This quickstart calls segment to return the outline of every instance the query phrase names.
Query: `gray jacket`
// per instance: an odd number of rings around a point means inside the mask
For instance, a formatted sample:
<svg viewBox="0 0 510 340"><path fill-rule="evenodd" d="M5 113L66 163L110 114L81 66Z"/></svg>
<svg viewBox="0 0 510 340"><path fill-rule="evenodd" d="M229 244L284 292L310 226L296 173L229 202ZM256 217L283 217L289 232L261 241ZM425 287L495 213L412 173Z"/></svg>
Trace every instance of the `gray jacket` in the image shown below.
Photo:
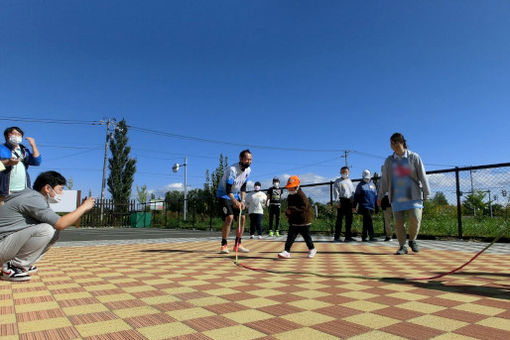
<svg viewBox="0 0 510 340"><path fill-rule="evenodd" d="M411 187L411 200L425 200L430 194L430 188L423 163L419 155L409 150L406 150L411 171L410 176L413 184ZM378 197L384 197L385 193L388 192L390 202L392 202L393 191L392 184L392 160L396 154L394 154L386 158L382 171L381 183L379 187Z"/></svg>

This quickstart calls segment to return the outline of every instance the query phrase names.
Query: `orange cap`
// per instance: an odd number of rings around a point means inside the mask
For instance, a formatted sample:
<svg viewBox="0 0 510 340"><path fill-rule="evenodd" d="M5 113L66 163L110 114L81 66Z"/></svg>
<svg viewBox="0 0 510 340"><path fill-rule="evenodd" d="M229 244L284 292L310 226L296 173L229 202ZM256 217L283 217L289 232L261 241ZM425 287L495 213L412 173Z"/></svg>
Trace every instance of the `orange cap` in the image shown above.
<svg viewBox="0 0 510 340"><path fill-rule="evenodd" d="M300 180L298 176L294 175L293 175L288 179L287 186L286 184L285 188L291 188L296 187L300 185Z"/></svg>

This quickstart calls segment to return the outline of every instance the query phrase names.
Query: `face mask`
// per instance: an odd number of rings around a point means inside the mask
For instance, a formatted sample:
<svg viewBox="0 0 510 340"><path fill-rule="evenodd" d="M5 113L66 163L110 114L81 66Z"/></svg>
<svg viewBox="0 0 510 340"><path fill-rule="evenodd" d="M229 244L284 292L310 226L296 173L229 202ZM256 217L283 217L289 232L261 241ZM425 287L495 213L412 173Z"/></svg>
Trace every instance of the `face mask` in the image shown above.
<svg viewBox="0 0 510 340"><path fill-rule="evenodd" d="M349 178L349 175L346 173L341 173L341 178L345 179Z"/></svg>
<svg viewBox="0 0 510 340"><path fill-rule="evenodd" d="M54 191L55 196L48 196L48 202L51 203L58 203L62 201L62 194L57 194L55 190L52 188L53 193Z"/></svg>
<svg viewBox="0 0 510 340"><path fill-rule="evenodd" d="M367 183L370 182L370 178L363 178L363 181Z"/></svg>
<svg viewBox="0 0 510 340"><path fill-rule="evenodd" d="M240 164L243 169L244 170L250 167L250 164L248 163L244 163L240 162Z"/></svg>
<svg viewBox="0 0 510 340"><path fill-rule="evenodd" d="M292 195L297 194L298 190L298 186L294 191L289 191L291 190L288 191L289 195Z"/></svg>
<svg viewBox="0 0 510 340"><path fill-rule="evenodd" d="M278 182L274 182L273 185L275 188L279 188L279 183Z"/></svg>
<svg viewBox="0 0 510 340"><path fill-rule="evenodd" d="M9 143L13 145L17 145L21 143L22 142L22 138L21 136L17 136L13 135L9 137Z"/></svg>
<svg viewBox="0 0 510 340"><path fill-rule="evenodd" d="M254 186L254 190L257 191L258 191L262 188L259 186Z"/></svg>

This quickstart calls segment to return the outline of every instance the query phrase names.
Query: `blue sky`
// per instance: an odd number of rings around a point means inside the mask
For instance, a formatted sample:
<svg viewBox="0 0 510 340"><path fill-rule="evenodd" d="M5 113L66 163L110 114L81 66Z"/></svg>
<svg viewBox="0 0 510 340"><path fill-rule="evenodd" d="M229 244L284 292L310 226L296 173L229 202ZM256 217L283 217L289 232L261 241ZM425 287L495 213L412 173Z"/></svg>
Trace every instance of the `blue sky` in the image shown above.
<svg viewBox="0 0 510 340"><path fill-rule="evenodd" d="M29 171L34 177L41 171L54 169L73 179L75 188L100 196L105 127L87 124L53 124L6 120L12 117L96 121L106 118L124 119L131 126L226 143L207 142L129 131L132 154L138 161L135 185L144 185L160 194L169 188L182 188L183 173L172 174L171 166L189 156L189 187L203 187L206 169L216 169L220 152L234 162L243 145L250 147L253 153L252 180L259 180L268 185L273 176L301 175L304 183L321 182L336 178L343 163L342 150L351 150L347 159L356 179L365 167L378 172L385 156L390 155L389 136L397 130L405 135L410 149L420 154L428 170L508 161L510 89L510 3L505 1L179 1L7 1L0 2L0 121L4 127L18 125L36 140L43 155L43 165Z"/></svg>

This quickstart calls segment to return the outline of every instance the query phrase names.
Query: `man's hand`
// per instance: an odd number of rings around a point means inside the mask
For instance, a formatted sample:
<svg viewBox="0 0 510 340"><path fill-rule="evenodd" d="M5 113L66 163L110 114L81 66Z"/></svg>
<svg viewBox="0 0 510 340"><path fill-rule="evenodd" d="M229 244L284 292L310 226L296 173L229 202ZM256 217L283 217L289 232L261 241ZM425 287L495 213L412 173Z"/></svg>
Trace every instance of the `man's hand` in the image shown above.
<svg viewBox="0 0 510 340"><path fill-rule="evenodd" d="M19 163L19 159L17 158L13 158L9 159L6 159L2 160L2 163L6 166L14 166L18 164Z"/></svg>
<svg viewBox="0 0 510 340"><path fill-rule="evenodd" d="M245 202L241 201L240 204L240 210L244 210L246 207Z"/></svg>
<svg viewBox="0 0 510 340"><path fill-rule="evenodd" d="M337 206L340 210L341 206L340 200L337 204Z"/></svg>
<svg viewBox="0 0 510 340"><path fill-rule="evenodd" d="M81 205L87 211L93 208L95 203L95 199L92 197L88 197L90 198L86 198Z"/></svg>
<svg viewBox="0 0 510 340"><path fill-rule="evenodd" d="M377 206L380 207L381 205L381 199L378 199L377 202Z"/></svg>
<svg viewBox="0 0 510 340"><path fill-rule="evenodd" d="M35 147L36 143L35 145L35 141L34 138L30 137L26 137L25 139L26 139L32 148Z"/></svg>

